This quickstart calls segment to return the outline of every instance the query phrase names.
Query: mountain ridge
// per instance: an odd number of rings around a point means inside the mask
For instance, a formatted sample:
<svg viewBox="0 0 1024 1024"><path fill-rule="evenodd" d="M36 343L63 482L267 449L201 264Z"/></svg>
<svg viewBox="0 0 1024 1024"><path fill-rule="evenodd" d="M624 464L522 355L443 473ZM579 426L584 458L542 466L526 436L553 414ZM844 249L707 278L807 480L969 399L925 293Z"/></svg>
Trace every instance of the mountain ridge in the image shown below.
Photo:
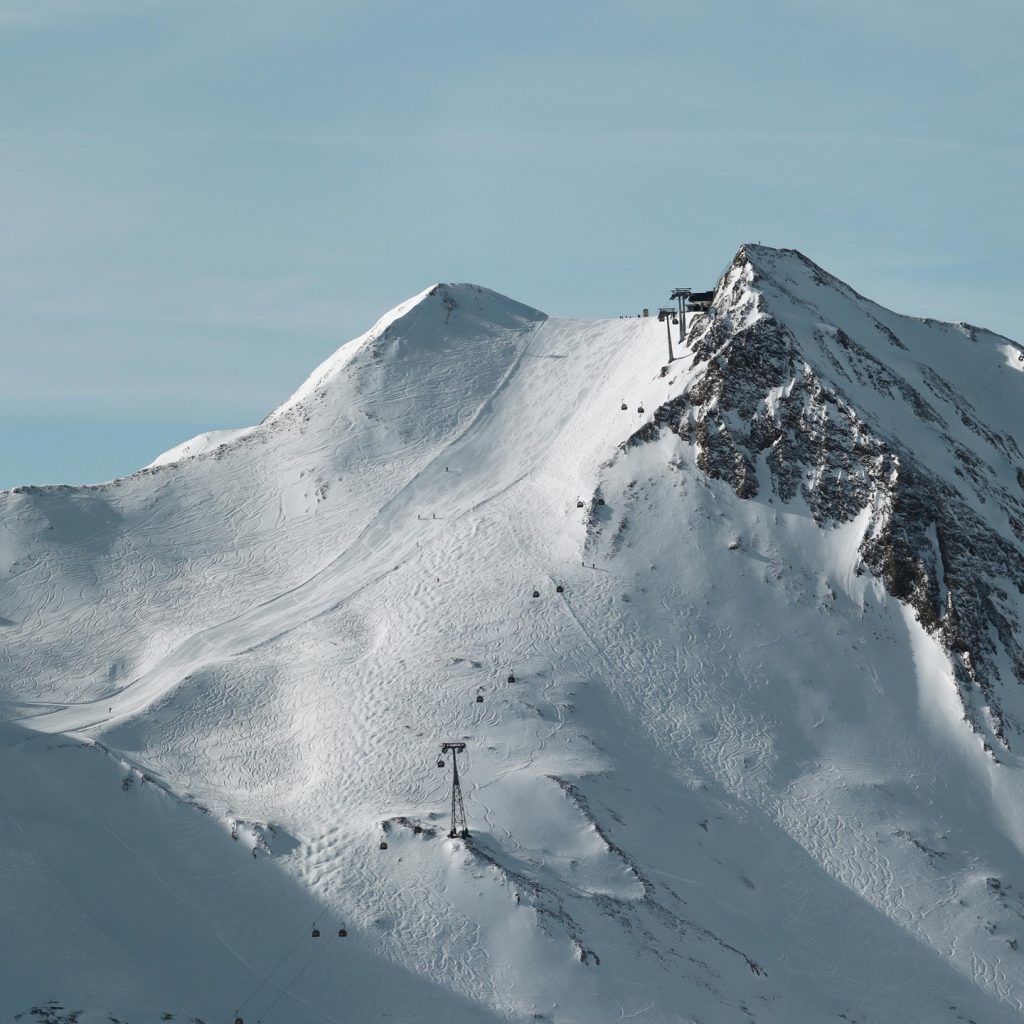
<svg viewBox="0 0 1024 1024"><path fill-rule="evenodd" d="M0 1010L21 1013L52 1000L83 1009L82 1022L177 1017L309 1020L437 1019L584 1022L633 1018L667 1024L1020 1020L1024 1009L1024 818L1014 744L1017 703L1005 644L981 627L1001 614L1012 650L1017 596L1000 543L1019 549L1012 523L1018 374L997 343L881 310L793 253L741 249L672 364L665 365L665 325L650 317L586 321L546 316L488 291L427 289L404 315L320 366L276 419L206 454L91 488L24 488L0 494L0 756L0 871L70 925L48 930L25 902L0 936L0 958L18 967ZM466 742L460 763L471 837L446 839L450 775L436 766L440 741ZM151 915L196 952L178 961L160 937L147 938ZM106 966L75 953L82 945L115 951ZM955 648L954 613L978 683ZM135 897L119 901L111 878L121 874Z"/></svg>
<svg viewBox="0 0 1024 1024"><path fill-rule="evenodd" d="M1012 626L1022 608L988 580L1004 576L1024 595L1024 501L1012 488L1024 475L1024 455L1013 436L989 428L953 384L925 365L922 380L932 394L929 399L836 324L815 324L816 364L824 353L833 371L829 378L807 361L807 342L771 313L771 299L753 290L760 279L742 248L717 292L711 314L697 329L693 347L708 370L689 392L689 400L703 411L695 416L698 463L710 476L728 480L740 498L754 498L761 486L755 462L763 452L775 495L787 503L800 492L818 523L852 520L870 502L884 506L868 527L872 534L860 547L865 562L897 598L910 602L921 621L957 656L964 716L994 754L992 740L1009 752L1008 724L1020 734L1020 711L1002 709L993 680L999 680L998 651L986 635L994 627L1018 684L1024 684L1024 652ZM952 474L930 471L882 424L849 392L855 378L887 398L895 391L921 422L941 428L942 441L959 460ZM950 417L935 410L939 403L949 406L988 453L951 436ZM680 417L689 415L686 401L677 400L655 412L655 422L679 429ZM794 249L790 260L806 267L815 284L835 292L835 279ZM900 351L911 349L889 326L870 316L887 343ZM994 499L1007 518L993 526L981 512ZM987 477L1000 475L991 463L1001 461L1003 487L994 486ZM970 494L955 482L967 475L974 486ZM867 300L844 285L841 290L862 304ZM965 545L956 526L969 525L969 538ZM737 418L729 423L715 410L723 410ZM729 371L718 369L728 351ZM756 255L778 260L763 248ZM792 297L772 276L769 282ZM1010 377L1020 393L1022 379ZM977 345L976 334L963 340Z"/></svg>

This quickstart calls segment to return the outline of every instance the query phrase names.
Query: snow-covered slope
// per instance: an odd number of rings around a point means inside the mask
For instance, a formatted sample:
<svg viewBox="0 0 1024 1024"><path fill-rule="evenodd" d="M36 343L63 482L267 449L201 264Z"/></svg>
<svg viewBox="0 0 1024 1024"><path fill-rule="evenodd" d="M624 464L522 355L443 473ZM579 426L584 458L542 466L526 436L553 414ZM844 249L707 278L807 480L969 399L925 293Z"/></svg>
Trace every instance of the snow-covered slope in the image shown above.
<svg viewBox="0 0 1024 1024"><path fill-rule="evenodd" d="M0 881L0 1014L90 1020L266 1020L775 1022L1014 1021L1024 1016L1024 806L1019 759L1024 481L1021 348L977 328L903 318L872 304L795 252L746 246L724 275L709 314L691 318L689 346L665 369L665 326L652 319L557 320L474 285L435 285L341 349L261 425L170 452L134 476L95 488L18 488L0 498ZM448 772L435 765L441 741L465 741L463 772L471 839L447 839Z"/></svg>
<svg viewBox="0 0 1024 1024"><path fill-rule="evenodd" d="M206 431L184 442L161 454L145 467L149 469L172 464L188 458L214 451L222 446L229 444L248 433L253 428L241 428Z"/></svg>

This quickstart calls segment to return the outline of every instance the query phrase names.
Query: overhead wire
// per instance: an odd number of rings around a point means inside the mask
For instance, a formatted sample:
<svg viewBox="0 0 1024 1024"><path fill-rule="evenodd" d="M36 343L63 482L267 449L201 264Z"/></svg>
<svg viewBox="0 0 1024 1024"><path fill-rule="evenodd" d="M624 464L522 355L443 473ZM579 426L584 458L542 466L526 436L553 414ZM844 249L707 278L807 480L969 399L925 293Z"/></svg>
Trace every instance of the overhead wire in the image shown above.
<svg viewBox="0 0 1024 1024"><path fill-rule="evenodd" d="M297 972L269 1006L265 1009L257 1020L257 1024L261 1024L283 997L288 994L292 986L319 957L327 947L330 942L331 936L317 949L302 968Z"/></svg>
<svg viewBox="0 0 1024 1024"><path fill-rule="evenodd" d="M316 922L314 921L309 929L305 929L293 946L288 950L275 966L257 985L249 994L243 1003L239 1005L235 1012L235 1019L241 1016L241 1012L252 1000L263 987L284 964L307 936L307 931L316 927Z"/></svg>

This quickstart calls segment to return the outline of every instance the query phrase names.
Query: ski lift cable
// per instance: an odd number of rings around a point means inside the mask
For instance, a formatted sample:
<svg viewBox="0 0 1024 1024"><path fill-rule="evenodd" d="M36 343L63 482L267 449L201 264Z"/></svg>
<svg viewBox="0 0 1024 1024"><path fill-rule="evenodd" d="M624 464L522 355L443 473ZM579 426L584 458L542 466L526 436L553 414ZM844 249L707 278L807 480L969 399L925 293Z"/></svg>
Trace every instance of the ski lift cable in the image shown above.
<svg viewBox="0 0 1024 1024"><path fill-rule="evenodd" d="M263 1012L257 1020L256 1024L261 1024L283 997L288 994L293 985L318 958L330 943L330 938L314 951L312 955L280 992L277 997Z"/></svg>
<svg viewBox="0 0 1024 1024"><path fill-rule="evenodd" d="M235 1019L241 1016L241 1012L251 1001L262 988L285 963L307 936L309 929L306 928L295 943L284 955L270 972L265 976L249 994L243 1003L239 1005L235 1013ZM316 921L310 927L315 928Z"/></svg>

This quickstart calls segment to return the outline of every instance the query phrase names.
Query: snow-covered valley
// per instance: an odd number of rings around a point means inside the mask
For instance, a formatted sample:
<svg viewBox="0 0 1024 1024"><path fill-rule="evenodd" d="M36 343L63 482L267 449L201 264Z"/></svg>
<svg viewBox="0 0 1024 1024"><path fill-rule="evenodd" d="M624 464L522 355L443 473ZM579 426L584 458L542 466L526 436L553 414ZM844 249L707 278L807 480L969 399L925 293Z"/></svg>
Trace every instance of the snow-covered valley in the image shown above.
<svg viewBox="0 0 1024 1024"><path fill-rule="evenodd" d="M708 314L691 315L688 344L666 368L666 326L654 319L560 320L474 285L438 285L407 301L334 355L259 426L188 441L130 477L94 487L24 487L0 494L0 1018L62 1022L229 1021L637 1021L652 1024L1021 1021L1024 1009L1024 802L1019 750L1024 722L1024 349L982 329L906 318L878 307L794 252L747 245L724 274ZM463 779L471 838L447 838L450 773L435 763L443 740L464 740Z"/></svg>

